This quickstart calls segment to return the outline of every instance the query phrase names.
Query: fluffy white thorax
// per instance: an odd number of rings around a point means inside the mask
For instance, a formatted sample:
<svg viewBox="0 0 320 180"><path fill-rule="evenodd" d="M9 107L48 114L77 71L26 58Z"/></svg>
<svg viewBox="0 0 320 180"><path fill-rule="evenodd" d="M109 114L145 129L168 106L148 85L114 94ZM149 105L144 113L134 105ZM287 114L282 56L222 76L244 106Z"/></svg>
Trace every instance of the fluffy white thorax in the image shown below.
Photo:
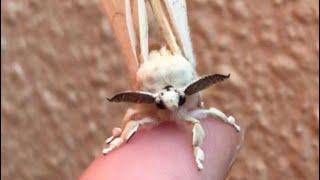
<svg viewBox="0 0 320 180"><path fill-rule="evenodd" d="M138 80L141 84L141 90L156 93L154 92L158 92L168 85L171 85L176 88L181 88L185 86L195 79L196 73L191 64L180 54L173 54L164 47L159 50L155 50L150 52L149 56L147 61L142 64L137 73Z"/></svg>

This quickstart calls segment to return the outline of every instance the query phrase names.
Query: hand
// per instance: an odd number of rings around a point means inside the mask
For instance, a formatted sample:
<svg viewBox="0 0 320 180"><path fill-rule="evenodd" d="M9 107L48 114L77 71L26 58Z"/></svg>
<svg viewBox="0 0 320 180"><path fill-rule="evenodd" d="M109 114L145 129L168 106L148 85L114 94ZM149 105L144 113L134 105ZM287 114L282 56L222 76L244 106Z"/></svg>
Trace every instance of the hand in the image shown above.
<svg viewBox="0 0 320 180"><path fill-rule="evenodd" d="M78 179L83 180L145 180L168 180L174 179L195 180L212 179L217 180L225 178L237 154L241 138L241 133L237 133L234 128L218 120L212 119L206 119L201 121L206 134L202 147L205 153L204 170L198 171L195 162L192 149L192 133L183 128L173 123L164 123L150 130L140 130L131 138L129 142L105 156L101 155L97 157Z"/></svg>

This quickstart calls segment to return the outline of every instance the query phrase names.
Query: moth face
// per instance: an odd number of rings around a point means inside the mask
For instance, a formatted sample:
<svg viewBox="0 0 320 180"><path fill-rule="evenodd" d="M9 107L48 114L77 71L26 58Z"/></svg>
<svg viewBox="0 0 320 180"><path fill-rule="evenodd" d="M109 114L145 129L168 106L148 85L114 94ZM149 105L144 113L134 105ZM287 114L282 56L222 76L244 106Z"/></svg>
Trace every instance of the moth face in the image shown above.
<svg viewBox="0 0 320 180"><path fill-rule="evenodd" d="M185 103L185 98L184 94L173 87L171 86L167 86L160 92L159 92L158 96L157 96L155 101L158 108L162 109L166 109L166 108L172 111L176 110L177 109Z"/></svg>

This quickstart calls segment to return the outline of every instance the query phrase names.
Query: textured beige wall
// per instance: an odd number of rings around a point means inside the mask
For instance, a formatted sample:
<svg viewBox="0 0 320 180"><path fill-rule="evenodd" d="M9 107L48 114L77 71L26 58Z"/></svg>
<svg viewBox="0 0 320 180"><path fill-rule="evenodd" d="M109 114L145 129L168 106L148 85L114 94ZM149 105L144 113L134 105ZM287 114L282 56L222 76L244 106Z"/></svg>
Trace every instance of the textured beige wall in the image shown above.
<svg viewBox="0 0 320 180"><path fill-rule="evenodd" d="M125 65L106 18L98 7L97 0L90 1L82 0L65 1L47 0L3 0L1 4L1 90L1 141L1 167L3 179L75 179L101 149L101 145L113 126L118 125L127 105L111 104L104 98L128 87ZM229 179L318 179L319 147L318 139L319 129L319 77L319 44L319 1L315 0L211 0L194 0L188 2L191 32L200 74L215 72L229 72L233 75L229 82L211 88L204 93L207 104L218 107L228 113L234 114L246 130L245 140L237 162L233 167ZM151 26L153 36L158 35L155 26Z"/></svg>

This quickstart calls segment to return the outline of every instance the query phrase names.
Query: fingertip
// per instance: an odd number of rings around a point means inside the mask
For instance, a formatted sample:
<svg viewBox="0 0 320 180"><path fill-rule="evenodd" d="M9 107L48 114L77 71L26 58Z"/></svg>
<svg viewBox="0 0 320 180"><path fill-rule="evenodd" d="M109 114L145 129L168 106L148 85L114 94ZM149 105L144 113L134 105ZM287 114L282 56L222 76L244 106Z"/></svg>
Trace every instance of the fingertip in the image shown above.
<svg viewBox="0 0 320 180"><path fill-rule="evenodd" d="M235 160L240 148L241 143L243 135L243 130L241 130L238 133L234 127L219 120L208 118L206 119L202 120L202 123L206 132L206 136L203 144L203 148L206 156L205 157L204 168L205 176L209 177L213 179L224 179L228 172L231 166Z"/></svg>
<svg viewBox="0 0 320 180"><path fill-rule="evenodd" d="M105 156L99 156L88 168L79 179L83 180L90 179L150 179L168 179L178 177L181 179L224 179L239 150L243 135L243 130L238 133L232 126L215 119L209 118L201 121L206 134L202 147L205 154L204 169L198 172L192 150L192 128L184 128L173 123L164 123L150 130L139 130L129 143L125 144L118 149Z"/></svg>

